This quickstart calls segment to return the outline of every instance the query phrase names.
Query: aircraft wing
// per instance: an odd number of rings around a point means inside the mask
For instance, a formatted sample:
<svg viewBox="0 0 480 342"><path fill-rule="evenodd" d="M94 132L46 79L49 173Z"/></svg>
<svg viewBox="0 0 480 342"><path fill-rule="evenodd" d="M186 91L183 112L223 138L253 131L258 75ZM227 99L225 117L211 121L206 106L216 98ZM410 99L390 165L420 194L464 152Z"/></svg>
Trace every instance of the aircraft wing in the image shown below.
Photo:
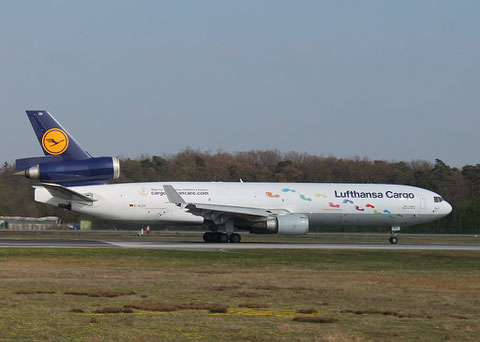
<svg viewBox="0 0 480 342"><path fill-rule="evenodd" d="M187 203L177 192L171 185L163 185L165 192L170 203L174 203L185 208L190 212L195 215L201 216L208 220L210 220L219 225L224 224L229 218L240 218L249 221L262 221L268 218L280 215L290 214L287 210L272 210L249 207L244 207L203 203Z"/></svg>
<svg viewBox="0 0 480 342"><path fill-rule="evenodd" d="M71 202L79 202L88 204L92 204L95 200L85 195L72 190L66 187L56 184L42 183L42 185L53 197Z"/></svg>

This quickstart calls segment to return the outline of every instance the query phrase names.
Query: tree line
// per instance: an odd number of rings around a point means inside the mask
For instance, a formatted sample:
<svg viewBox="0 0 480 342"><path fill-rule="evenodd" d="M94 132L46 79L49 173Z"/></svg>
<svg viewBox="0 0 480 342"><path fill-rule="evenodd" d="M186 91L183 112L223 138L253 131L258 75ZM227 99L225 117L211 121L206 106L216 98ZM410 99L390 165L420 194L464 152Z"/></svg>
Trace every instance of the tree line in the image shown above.
<svg viewBox="0 0 480 342"><path fill-rule="evenodd" d="M160 181L239 181L250 182L375 183L401 184L417 186L437 192L453 205L454 209L450 215L439 221L403 229L404 232L467 233L478 233L480 229L480 165L467 165L461 168L451 167L438 159L433 162L419 160L394 162L382 160L370 160L366 158L338 158L331 156L321 156L292 152L284 153L274 150L229 153L223 152L210 153L191 149L187 149L176 154L157 156L149 156L143 155L137 158L121 158L121 177L112 183ZM77 222L81 216L67 211L34 202L32 187L35 183L27 179L12 175L15 171L14 165L4 163L0 175L0 216L41 216L52 215L57 216L65 222ZM380 231L376 229L348 227L350 228L334 228L334 230L350 231ZM96 222L97 229L101 225L107 227L119 226L103 222ZM318 231L333 230L328 227L320 227Z"/></svg>

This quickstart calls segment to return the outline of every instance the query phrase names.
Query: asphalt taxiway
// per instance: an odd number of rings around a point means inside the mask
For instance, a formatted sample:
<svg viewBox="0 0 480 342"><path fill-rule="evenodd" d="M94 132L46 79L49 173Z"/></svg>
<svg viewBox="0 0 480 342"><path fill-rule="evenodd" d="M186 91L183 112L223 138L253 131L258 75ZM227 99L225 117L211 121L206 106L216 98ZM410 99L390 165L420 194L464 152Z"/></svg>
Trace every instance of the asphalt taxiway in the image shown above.
<svg viewBox="0 0 480 342"><path fill-rule="evenodd" d="M244 250L253 249L327 249L350 250L427 250L456 251L480 251L480 244L398 244L394 245L388 244L356 243L319 243L277 242L254 242L238 243L234 244L230 243L213 243L182 241L170 241L166 242L156 241L113 241L61 239L0 239L0 247L51 247L74 248L114 248L137 249L160 249L210 251L223 251L235 249L240 249Z"/></svg>

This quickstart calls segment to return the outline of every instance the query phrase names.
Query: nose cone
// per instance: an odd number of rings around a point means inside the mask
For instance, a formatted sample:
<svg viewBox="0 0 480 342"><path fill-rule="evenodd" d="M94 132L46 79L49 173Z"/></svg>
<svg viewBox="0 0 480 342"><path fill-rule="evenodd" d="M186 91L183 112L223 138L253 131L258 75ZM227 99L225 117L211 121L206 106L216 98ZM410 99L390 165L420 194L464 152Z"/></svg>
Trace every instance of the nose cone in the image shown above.
<svg viewBox="0 0 480 342"><path fill-rule="evenodd" d="M452 207L448 202L444 201L443 200L441 212L443 216L446 216L451 213L452 209Z"/></svg>

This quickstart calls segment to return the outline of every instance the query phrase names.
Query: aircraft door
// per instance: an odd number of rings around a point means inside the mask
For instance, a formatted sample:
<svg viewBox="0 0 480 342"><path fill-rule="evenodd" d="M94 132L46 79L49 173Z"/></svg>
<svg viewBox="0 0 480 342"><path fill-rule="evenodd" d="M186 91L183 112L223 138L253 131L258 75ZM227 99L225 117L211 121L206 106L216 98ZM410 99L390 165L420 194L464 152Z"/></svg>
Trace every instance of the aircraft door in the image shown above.
<svg viewBox="0 0 480 342"><path fill-rule="evenodd" d="M424 195L420 195L420 209L426 209L426 200Z"/></svg>

